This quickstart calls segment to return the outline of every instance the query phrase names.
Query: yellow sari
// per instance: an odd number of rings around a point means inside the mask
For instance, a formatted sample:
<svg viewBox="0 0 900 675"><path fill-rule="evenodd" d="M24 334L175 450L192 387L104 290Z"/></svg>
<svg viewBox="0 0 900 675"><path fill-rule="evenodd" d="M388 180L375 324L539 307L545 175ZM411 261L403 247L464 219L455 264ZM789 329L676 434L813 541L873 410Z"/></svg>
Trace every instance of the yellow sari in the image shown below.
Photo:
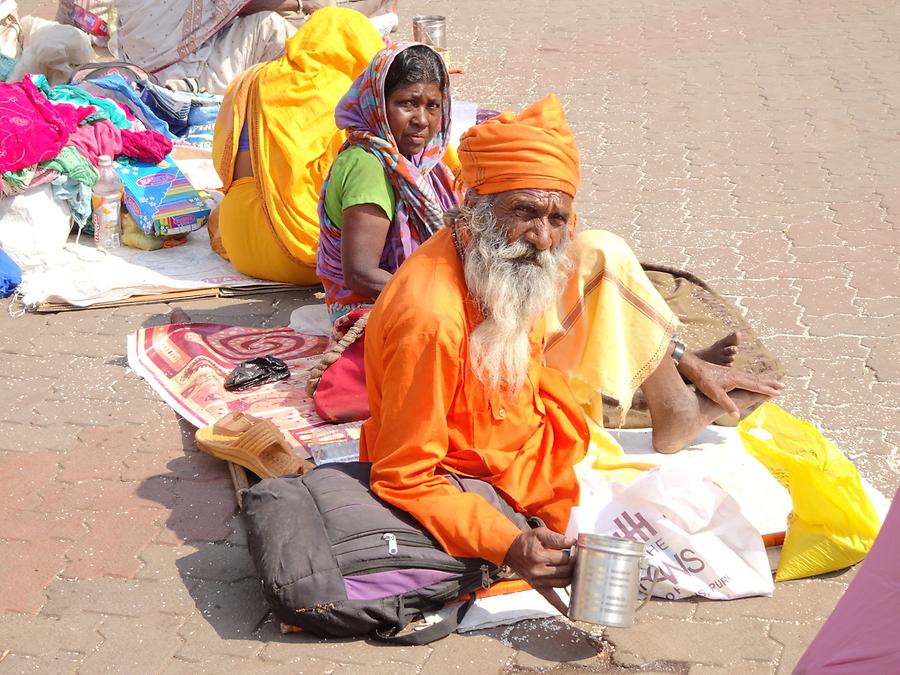
<svg viewBox="0 0 900 675"><path fill-rule="evenodd" d="M321 186L346 135L334 123L334 108L357 76L384 44L372 22L361 13L350 9L326 8L314 12L297 34L286 42L284 57L247 70L230 85L216 123L213 142L213 160L224 185L226 195L219 212L219 228L226 255L240 272L260 278L303 284L318 283L315 272L319 227L317 207ZM245 123L248 127L253 178L232 179L240 135Z"/></svg>

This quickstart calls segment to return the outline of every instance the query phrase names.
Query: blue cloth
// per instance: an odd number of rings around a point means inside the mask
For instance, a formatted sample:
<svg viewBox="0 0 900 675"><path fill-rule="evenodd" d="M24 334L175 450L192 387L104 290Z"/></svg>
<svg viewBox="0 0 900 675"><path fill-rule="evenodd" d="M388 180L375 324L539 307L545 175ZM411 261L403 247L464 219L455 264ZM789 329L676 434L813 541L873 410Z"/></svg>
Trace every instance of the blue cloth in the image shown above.
<svg viewBox="0 0 900 675"><path fill-rule="evenodd" d="M167 123L171 132L179 136L185 135L189 126L189 117L192 107L193 95L185 92L175 92L146 81L139 83L141 90L141 99L156 115Z"/></svg>
<svg viewBox="0 0 900 675"><path fill-rule="evenodd" d="M142 101L130 82L117 73L112 73L103 77L80 82L77 86L91 94L108 97L121 103L127 107L137 119L144 123L147 128L155 130L171 140L179 138L169 130L167 123L159 117Z"/></svg>
<svg viewBox="0 0 900 675"><path fill-rule="evenodd" d="M199 147L212 148L212 141L215 122L219 112L222 96L197 95L192 106L189 118L189 128L183 139L191 144Z"/></svg>
<svg viewBox="0 0 900 675"><path fill-rule="evenodd" d="M137 84L141 91L141 100L161 119L166 122L170 131L189 143L201 147L211 148L213 131L221 103L222 97L208 94L174 91L154 84L148 81L142 81Z"/></svg>
<svg viewBox="0 0 900 675"><path fill-rule="evenodd" d="M14 292L20 284L22 279L22 274L20 269L12 259L0 248L0 298L6 298Z"/></svg>
<svg viewBox="0 0 900 675"><path fill-rule="evenodd" d="M91 221L92 210L91 205L92 190L90 186L61 174L51 184L53 196L60 201L66 202L69 206L72 217L79 228L84 228L92 233L92 228L85 228Z"/></svg>
<svg viewBox="0 0 900 675"><path fill-rule="evenodd" d="M248 128L246 121L243 126L239 137L238 150L241 151L245 151L250 150L250 144Z"/></svg>
<svg viewBox="0 0 900 675"><path fill-rule="evenodd" d="M17 63L16 59L0 54L0 82L6 82L9 76Z"/></svg>

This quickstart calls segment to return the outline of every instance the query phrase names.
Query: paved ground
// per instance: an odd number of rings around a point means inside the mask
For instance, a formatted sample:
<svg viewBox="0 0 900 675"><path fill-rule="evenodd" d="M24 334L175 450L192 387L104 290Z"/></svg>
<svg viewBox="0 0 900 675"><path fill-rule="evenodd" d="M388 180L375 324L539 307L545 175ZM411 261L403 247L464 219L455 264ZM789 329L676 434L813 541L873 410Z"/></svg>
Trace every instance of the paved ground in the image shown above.
<svg viewBox="0 0 900 675"><path fill-rule="evenodd" d="M626 236L644 259L681 265L702 276L738 303L789 370L785 408L815 423L840 444L868 479L890 496L900 483L900 369L896 356L900 331L900 190L899 185L900 23L896 4L887 0L840 2L685 0L678 2L484 1L404 2L403 27L415 12L446 13L453 57L467 73L454 79L455 94L496 108L517 108L552 90L566 101L584 159L580 217ZM366 673L607 672L608 668L697 674L789 672L854 573L777 586L775 597L724 603L650 603L633 629L590 635L559 620L471 636L454 636L430 648L385 648L364 642L322 642L302 636L280 637L266 610L252 573L226 470L194 449L190 431L125 366L125 336L137 327L167 322L171 306L153 306L0 319L0 477L5 487L0 516L0 672L257 672ZM301 296L282 294L245 299L180 303L194 319L257 325L283 325ZM46 0L19 3L46 16L54 14Z"/></svg>

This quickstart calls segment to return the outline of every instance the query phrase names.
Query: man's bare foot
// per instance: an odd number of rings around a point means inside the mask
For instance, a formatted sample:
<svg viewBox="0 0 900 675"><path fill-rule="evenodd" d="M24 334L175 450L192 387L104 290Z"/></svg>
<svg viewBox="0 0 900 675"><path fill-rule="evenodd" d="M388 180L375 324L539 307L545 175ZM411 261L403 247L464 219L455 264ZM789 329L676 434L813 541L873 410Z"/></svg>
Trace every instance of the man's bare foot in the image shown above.
<svg viewBox="0 0 900 675"><path fill-rule="evenodd" d="M738 352L740 343L742 339L740 331L734 331L704 349L693 352L699 357L705 361L715 364L725 366L730 366L734 361L735 357Z"/></svg>
<svg viewBox="0 0 900 675"><path fill-rule="evenodd" d="M738 389L729 392L730 397L738 407L741 421L748 416L762 404L772 399L772 397L764 394Z"/></svg>

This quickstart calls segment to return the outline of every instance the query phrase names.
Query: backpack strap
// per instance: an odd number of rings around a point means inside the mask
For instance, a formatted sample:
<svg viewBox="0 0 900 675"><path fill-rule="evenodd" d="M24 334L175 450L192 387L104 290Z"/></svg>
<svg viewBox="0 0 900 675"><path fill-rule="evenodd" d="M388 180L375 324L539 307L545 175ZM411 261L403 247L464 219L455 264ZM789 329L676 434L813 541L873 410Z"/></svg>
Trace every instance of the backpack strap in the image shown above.
<svg viewBox="0 0 900 675"><path fill-rule="evenodd" d="M460 603L459 607L451 615L420 630L410 630L410 623L402 630L390 629L376 629L372 635L373 639L390 644L405 646L422 646L446 637L456 630L464 617L476 600L476 593L471 593L466 601Z"/></svg>
<svg viewBox="0 0 900 675"><path fill-rule="evenodd" d="M155 84L159 84L158 78L135 64L122 61L111 61L107 62L95 62L77 65L69 83L76 84L91 79L104 76L112 72L126 73L123 78L130 81L136 82L147 80Z"/></svg>

